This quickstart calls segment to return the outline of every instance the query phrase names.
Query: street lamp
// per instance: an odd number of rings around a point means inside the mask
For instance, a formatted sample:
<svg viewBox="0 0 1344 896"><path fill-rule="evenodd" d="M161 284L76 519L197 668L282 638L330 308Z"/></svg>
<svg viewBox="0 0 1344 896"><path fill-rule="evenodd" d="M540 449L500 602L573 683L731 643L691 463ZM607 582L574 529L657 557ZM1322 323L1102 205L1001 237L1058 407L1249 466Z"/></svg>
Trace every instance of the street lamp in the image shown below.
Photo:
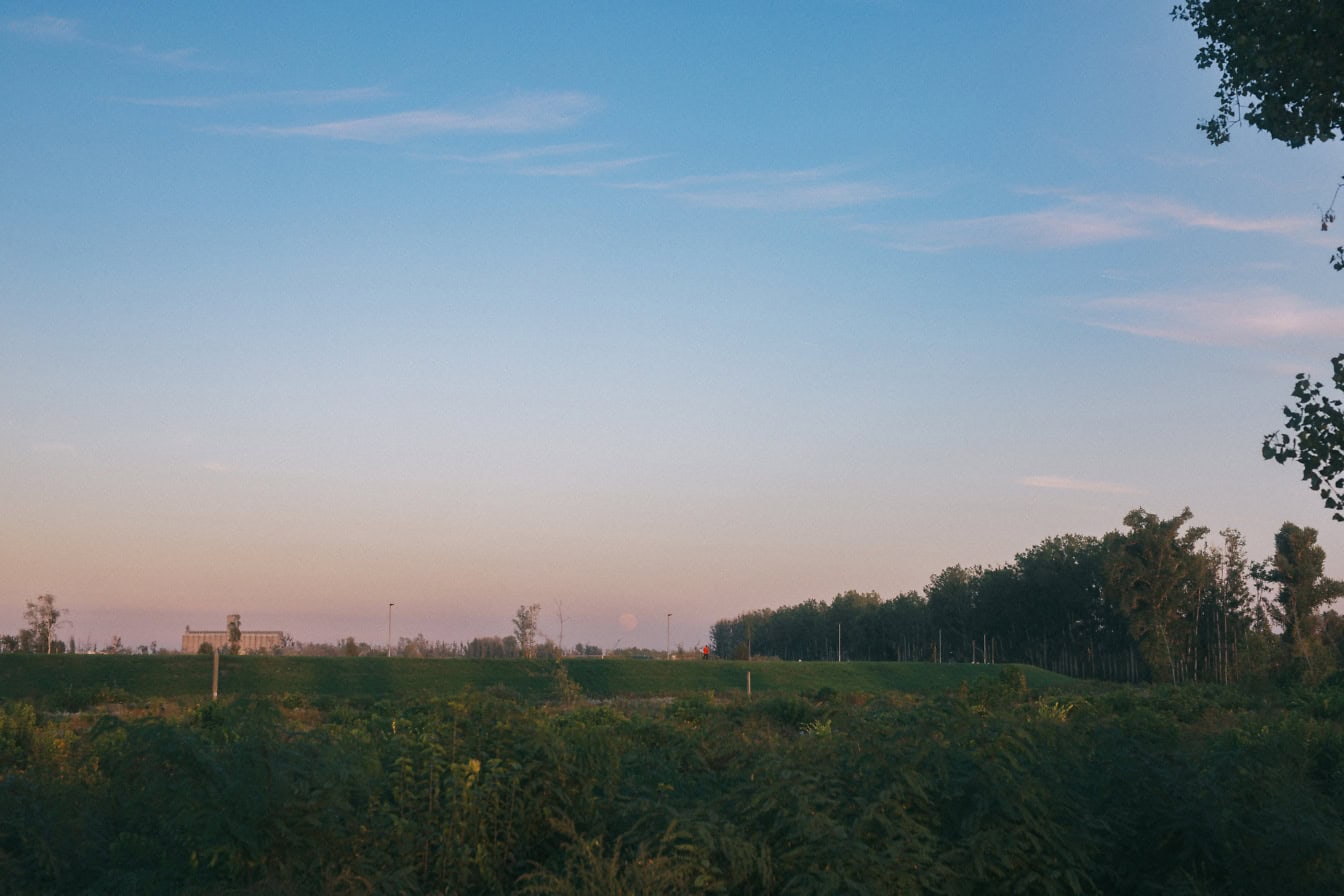
<svg viewBox="0 0 1344 896"><path fill-rule="evenodd" d="M388 624L387 647L387 655L389 659L392 655L392 609L395 603L389 602L388 605Z"/></svg>
<svg viewBox="0 0 1344 896"><path fill-rule="evenodd" d="M672 615L669 611L667 614L667 622L666 645L665 654L668 659L670 659L670 620Z"/></svg>

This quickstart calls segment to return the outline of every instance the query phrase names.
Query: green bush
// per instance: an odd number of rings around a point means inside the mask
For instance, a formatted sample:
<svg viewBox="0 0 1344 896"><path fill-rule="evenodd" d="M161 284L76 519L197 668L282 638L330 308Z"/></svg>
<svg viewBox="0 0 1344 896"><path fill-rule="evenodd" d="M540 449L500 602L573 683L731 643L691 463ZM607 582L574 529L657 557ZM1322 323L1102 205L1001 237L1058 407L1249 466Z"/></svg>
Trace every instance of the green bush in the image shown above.
<svg viewBox="0 0 1344 896"><path fill-rule="evenodd" d="M0 775L6 769L16 765L22 765L31 753L37 728L37 714L31 703L19 702L10 704L0 703Z"/></svg>
<svg viewBox="0 0 1344 896"><path fill-rule="evenodd" d="M1333 892L1344 873L1344 729L1333 709L1337 685L1296 692L1275 706L1237 689L1194 687L1053 693L1027 701L1019 678L976 685L976 699L881 694L863 702L775 695L751 702L692 695L664 706L532 705L484 692L447 700L431 696L306 707L290 699L208 702L173 715L42 717L27 703L0 703L0 870L7 892L539 893L1157 893Z"/></svg>

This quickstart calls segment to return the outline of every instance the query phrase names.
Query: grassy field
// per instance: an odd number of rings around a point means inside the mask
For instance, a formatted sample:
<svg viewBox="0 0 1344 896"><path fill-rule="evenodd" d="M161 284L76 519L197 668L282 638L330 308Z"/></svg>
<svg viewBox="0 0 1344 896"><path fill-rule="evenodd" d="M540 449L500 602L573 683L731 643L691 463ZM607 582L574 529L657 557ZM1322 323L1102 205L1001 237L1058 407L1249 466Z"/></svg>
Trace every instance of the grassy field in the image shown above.
<svg viewBox="0 0 1344 896"><path fill-rule="evenodd" d="M639 660L635 659L570 659L563 662L569 678L590 698L669 696L692 693L745 693L750 672L752 694L813 693L828 688L839 693L899 691L918 693L940 693L1000 672L1002 667L987 665L904 663L813 663ZM500 686L537 700L555 693L556 675L553 662L515 660L283 657L245 656L220 658L220 697L294 694L309 697L368 699L427 693L446 695ZM161 698L179 700L209 698L211 687L211 657L203 655L132 656L0 654L0 699L23 699L76 705L113 700ZM1053 687L1070 679L1028 666L1025 670L1031 688Z"/></svg>

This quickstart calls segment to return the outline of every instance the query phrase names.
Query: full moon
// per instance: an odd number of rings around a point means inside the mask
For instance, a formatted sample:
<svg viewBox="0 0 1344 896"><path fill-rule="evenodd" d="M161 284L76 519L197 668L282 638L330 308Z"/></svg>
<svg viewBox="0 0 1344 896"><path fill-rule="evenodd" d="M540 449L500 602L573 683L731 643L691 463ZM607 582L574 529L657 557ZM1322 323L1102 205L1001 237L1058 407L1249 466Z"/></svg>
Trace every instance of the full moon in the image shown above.
<svg viewBox="0 0 1344 896"><path fill-rule="evenodd" d="M638 621L636 617L630 613L624 613L619 618L619 623L623 630L627 631L631 631L637 627Z"/></svg>

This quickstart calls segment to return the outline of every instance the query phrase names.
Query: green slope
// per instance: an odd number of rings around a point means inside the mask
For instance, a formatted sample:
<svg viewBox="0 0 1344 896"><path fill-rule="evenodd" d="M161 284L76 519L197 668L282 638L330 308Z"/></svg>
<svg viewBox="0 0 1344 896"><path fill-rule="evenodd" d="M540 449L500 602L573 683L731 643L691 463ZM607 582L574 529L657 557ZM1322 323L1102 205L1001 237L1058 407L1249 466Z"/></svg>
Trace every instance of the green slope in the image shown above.
<svg viewBox="0 0 1344 896"><path fill-rule="evenodd" d="M904 663L814 663L634 660L630 659L565 659L566 674L590 698L666 696L700 692L745 693L750 673L752 693L813 693L825 688L841 693L894 691L940 693L1000 672L1002 667L987 665ZM556 691L556 667L553 662L513 660L291 657L246 656L221 658L220 696L302 695L309 698L364 699L423 693L450 695L472 688L504 687L529 698L544 699ZM0 654L0 699L26 699L78 705L120 699L200 699L210 696L212 662L207 655L133 656ZM1038 669L1025 668L1030 687L1053 687L1070 679Z"/></svg>

